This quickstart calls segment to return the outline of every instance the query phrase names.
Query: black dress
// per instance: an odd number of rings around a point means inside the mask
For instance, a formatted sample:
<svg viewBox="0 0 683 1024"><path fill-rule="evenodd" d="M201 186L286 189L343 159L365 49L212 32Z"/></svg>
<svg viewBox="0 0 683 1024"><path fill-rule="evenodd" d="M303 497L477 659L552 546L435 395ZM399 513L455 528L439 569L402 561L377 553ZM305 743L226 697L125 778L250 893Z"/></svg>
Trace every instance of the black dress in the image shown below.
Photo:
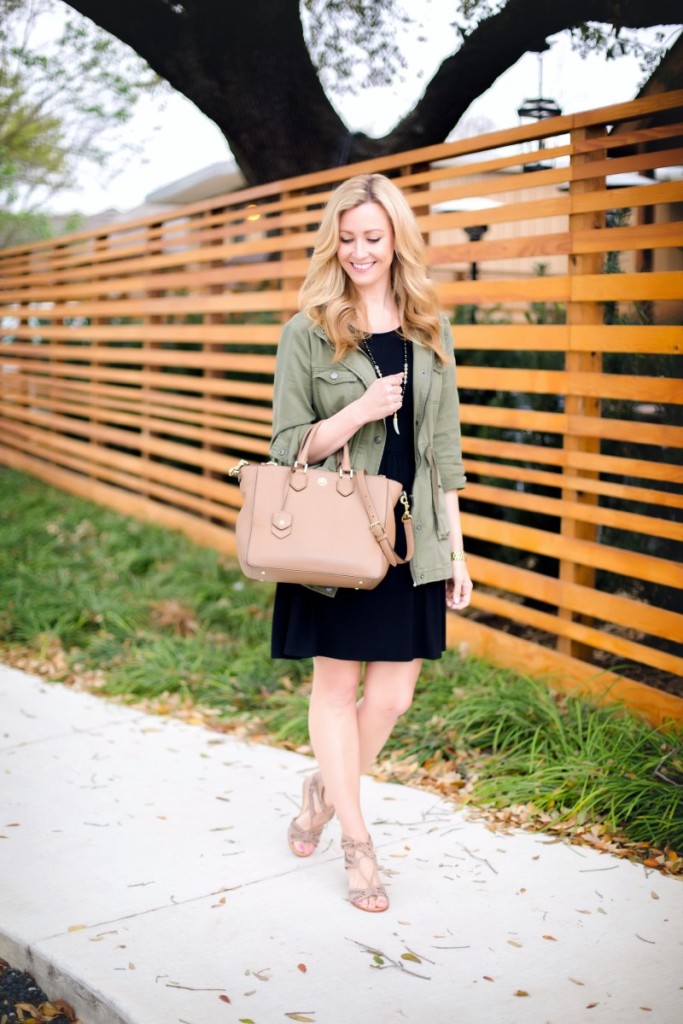
<svg viewBox="0 0 683 1024"><path fill-rule="evenodd" d="M275 658L299 659L318 655L338 659L360 661L410 661L417 658L438 659L445 648L446 614L444 581L438 581L414 586L409 564L389 568L386 576L374 590L366 591L340 587L332 598L297 584L277 584L273 614L271 654ZM407 493L411 494L415 469L414 459L412 381L412 345L408 343L408 382L402 406L398 414L399 435L394 431L392 418L387 419L387 438L379 473L402 482ZM371 335L367 343L384 377L403 371L404 349L402 337L393 331ZM400 519L404 508L399 501L396 510L396 549L398 554L405 555L404 529Z"/></svg>

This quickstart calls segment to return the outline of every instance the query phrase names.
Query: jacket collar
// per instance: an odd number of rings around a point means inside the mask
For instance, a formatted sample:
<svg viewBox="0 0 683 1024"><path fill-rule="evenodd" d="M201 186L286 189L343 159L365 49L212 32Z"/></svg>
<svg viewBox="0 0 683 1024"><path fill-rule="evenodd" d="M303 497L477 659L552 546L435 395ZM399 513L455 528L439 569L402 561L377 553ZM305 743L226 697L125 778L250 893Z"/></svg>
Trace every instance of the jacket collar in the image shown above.
<svg viewBox="0 0 683 1024"><path fill-rule="evenodd" d="M417 342L413 342L413 392L416 399L429 382L430 374L435 362L435 357L433 352ZM341 365L355 373L368 388L375 379L375 373L366 356L357 350L349 353L340 361ZM314 324L313 327L314 333L332 349L332 345L321 325Z"/></svg>

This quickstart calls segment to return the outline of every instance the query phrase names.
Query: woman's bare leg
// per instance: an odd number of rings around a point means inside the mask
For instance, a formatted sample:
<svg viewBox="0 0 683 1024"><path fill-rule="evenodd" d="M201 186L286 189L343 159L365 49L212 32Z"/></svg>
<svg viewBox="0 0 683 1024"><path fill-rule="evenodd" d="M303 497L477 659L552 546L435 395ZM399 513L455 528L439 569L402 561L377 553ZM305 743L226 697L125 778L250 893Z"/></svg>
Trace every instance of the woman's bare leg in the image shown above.
<svg viewBox="0 0 683 1024"><path fill-rule="evenodd" d="M343 834L357 840L366 841L369 835L360 804L360 744L356 705L361 672L361 663L318 657L314 660L313 684L309 708L309 733L313 749L323 777L327 803L334 804ZM379 884L376 865L364 857L358 870L349 870L349 888L361 889ZM382 896L372 896L363 901L367 908L385 909L388 901Z"/></svg>
<svg viewBox="0 0 683 1024"><path fill-rule="evenodd" d="M369 771L390 735L397 720L411 705L422 662L420 658L409 662L369 662L366 669L362 698L357 703L357 715L359 742L359 763L361 774Z"/></svg>

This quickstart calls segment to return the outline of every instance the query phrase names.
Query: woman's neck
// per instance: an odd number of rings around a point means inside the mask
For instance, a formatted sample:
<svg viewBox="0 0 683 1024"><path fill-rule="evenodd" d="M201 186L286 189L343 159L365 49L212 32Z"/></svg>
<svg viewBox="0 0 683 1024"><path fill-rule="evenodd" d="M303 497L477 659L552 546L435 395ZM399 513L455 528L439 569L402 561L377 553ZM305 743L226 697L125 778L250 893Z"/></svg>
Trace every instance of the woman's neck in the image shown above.
<svg viewBox="0 0 683 1024"><path fill-rule="evenodd" d="M400 325L398 310L392 294L384 292L380 295L364 295L360 298L358 310L363 320L362 328L371 333L384 333L395 329Z"/></svg>

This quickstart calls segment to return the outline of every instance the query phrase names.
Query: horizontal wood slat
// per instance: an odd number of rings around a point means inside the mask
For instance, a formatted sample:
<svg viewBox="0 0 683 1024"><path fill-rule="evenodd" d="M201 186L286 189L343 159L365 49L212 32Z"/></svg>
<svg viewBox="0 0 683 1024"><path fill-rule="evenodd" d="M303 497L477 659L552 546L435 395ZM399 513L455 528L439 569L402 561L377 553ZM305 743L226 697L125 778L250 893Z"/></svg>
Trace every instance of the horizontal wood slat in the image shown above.
<svg viewBox="0 0 683 1024"><path fill-rule="evenodd" d="M447 617L447 643L467 653L473 653L496 664L517 669L522 675L542 677L555 691L585 696L600 702L619 702L638 712L656 726L672 721L680 722L683 715L683 699L673 694L663 692L624 675L611 672L562 654L520 637L501 632L484 624L452 614Z"/></svg>
<svg viewBox="0 0 683 1024"><path fill-rule="evenodd" d="M683 354L683 332L680 326L669 326L597 325L585 326L576 324L548 325L535 325L532 333L528 324L487 325L485 331L479 326L457 324L453 329L456 354L465 350L495 350L506 351L529 350L533 341L534 351L618 352L676 354Z"/></svg>
<svg viewBox="0 0 683 1024"><path fill-rule="evenodd" d="M683 543L683 525L666 519L616 510L585 502L547 497L510 488L504 488L470 482L467 489L467 499L500 507L521 509L558 518L564 517L583 522L589 522L622 530L640 533L646 536L658 536ZM564 488L582 490L581 478L564 480ZM518 480L526 480L526 475L523 470L517 470ZM679 508L683 503L679 498Z"/></svg>
<svg viewBox="0 0 683 1024"><path fill-rule="evenodd" d="M494 615L531 626L537 629L569 637L595 649L608 651L622 658L641 662L666 672L683 675L683 659L659 651L653 648L594 629L574 620L561 620L555 615L551 615L492 594L482 590L474 590L472 597L472 608L484 610Z"/></svg>
<svg viewBox="0 0 683 1024"><path fill-rule="evenodd" d="M496 588L522 596L534 595L537 601L558 608L563 607L624 628L631 628L636 624L643 637L659 637L676 642L683 633L683 615L651 606L644 602L587 586L562 580L528 569L471 554L469 562L474 579L490 588Z"/></svg>
<svg viewBox="0 0 683 1024"><path fill-rule="evenodd" d="M680 584L680 567L665 559L616 548L612 548L590 541L578 540L564 537L561 542L556 535L540 529L492 519L479 515L462 513L463 527L466 535L553 558L568 557L578 564L608 571L620 575L661 584L675 588Z"/></svg>
<svg viewBox="0 0 683 1024"><path fill-rule="evenodd" d="M539 431L567 436L620 441L627 437L635 444L651 445L669 447L683 447L683 427L665 426L644 422L635 422L623 419L600 419L596 417L532 411L525 409L502 408L491 406L476 406L465 403L460 406L462 424L492 427L508 430L529 431Z"/></svg>
<svg viewBox="0 0 683 1024"><path fill-rule="evenodd" d="M683 90L625 103L244 189L137 219L0 251L0 463L121 511L160 523L230 553L242 494L226 474L237 459L267 460L272 422L272 378L281 326L295 311L322 207L339 181L358 172L395 173L425 237L426 258L441 302L451 318L461 398L462 446L469 483L463 495L463 523L476 587L471 615L448 618L448 640L527 672L551 674L556 687L622 696L653 721L683 716L683 700L616 673L623 662L644 678L683 676L683 656L674 646L683 635L683 617L671 611L681 582L683 480L680 369L677 358L683 349L683 186L671 169L683 162L683 95ZM539 643L490 627L507 623Z"/></svg>
<svg viewBox="0 0 683 1024"><path fill-rule="evenodd" d="M515 467L521 460L542 465L553 465L568 470L573 469L587 471L592 477L597 473L622 477L661 481L683 486L683 465L679 465L606 455L597 452L573 451L567 449L466 436L462 440L463 451L467 454L506 460ZM492 472L501 468L501 463L490 464ZM479 460L472 465L480 465Z"/></svg>

